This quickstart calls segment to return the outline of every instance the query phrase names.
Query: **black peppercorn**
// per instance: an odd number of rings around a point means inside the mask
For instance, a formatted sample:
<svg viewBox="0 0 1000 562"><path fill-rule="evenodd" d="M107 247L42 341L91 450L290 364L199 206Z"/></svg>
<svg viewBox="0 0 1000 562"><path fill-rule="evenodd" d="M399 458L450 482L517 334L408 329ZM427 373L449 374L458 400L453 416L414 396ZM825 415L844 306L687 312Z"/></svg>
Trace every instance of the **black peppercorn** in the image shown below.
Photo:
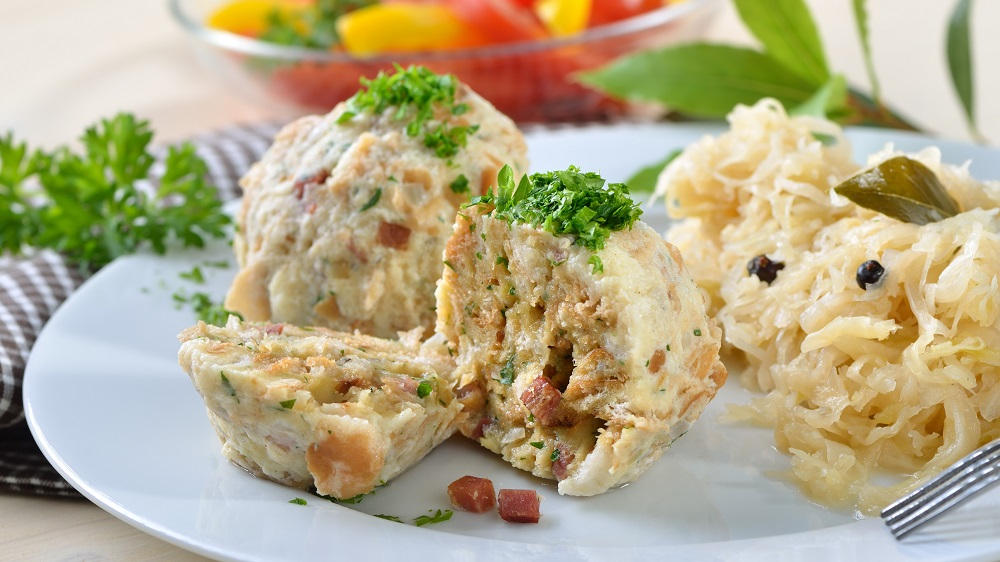
<svg viewBox="0 0 1000 562"><path fill-rule="evenodd" d="M863 290L867 290L867 286L877 284L881 279L885 272L884 268L877 260L867 260L858 267L856 274L856 280L858 284Z"/></svg>
<svg viewBox="0 0 1000 562"><path fill-rule="evenodd" d="M748 274L757 276L760 280L765 282L770 285L776 278L778 271L784 269L785 265L783 262L773 261L763 254L755 257L747 263L747 268Z"/></svg>

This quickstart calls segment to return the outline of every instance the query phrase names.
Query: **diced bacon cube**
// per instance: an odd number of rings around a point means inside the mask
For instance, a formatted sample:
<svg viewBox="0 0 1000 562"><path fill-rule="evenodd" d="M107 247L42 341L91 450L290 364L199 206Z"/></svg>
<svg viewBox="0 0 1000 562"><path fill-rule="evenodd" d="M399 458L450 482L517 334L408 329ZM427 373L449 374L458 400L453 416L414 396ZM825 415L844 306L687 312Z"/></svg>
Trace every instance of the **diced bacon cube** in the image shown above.
<svg viewBox="0 0 1000 562"><path fill-rule="evenodd" d="M499 516L506 521L518 523L538 523L540 516L539 506L540 499L537 493L533 490L501 489L498 494Z"/></svg>
<svg viewBox="0 0 1000 562"><path fill-rule="evenodd" d="M282 334L284 325L280 324L270 324L265 327L265 332L270 335L278 335Z"/></svg>
<svg viewBox="0 0 1000 562"><path fill-rule="evenodd" d="M493 509L496 502L494 487L491 480L467 475L456 480L449 485L447 491L452 504L456 508L475 513L482 513Z"/></svg>
<svg viewBox="0 0 1000 562"><path fill-rule="evenodd" d="M557 480L564 480L568 474L568 467L575 457L574 453L569 448L560 442L556 447L558 454L552 464L552 471Z"/></svg>
<svg viewBox="0 0 1000 562"><path fill-rule="evenodd" d="M560 421L558 411L562 396L558 389L552 384L550 379L544 376L538 376L521 395L520 399L525 406L543 426L549 426L558 425Z"/></svg>
<svg viewBox="0 0 1000 562"><path fill-rule="evenodd" d="M400 249L406 247L411 234L411 230L405 226L384 221L381 221L376 236L377 243L382 246L396 249Z"/></svg>

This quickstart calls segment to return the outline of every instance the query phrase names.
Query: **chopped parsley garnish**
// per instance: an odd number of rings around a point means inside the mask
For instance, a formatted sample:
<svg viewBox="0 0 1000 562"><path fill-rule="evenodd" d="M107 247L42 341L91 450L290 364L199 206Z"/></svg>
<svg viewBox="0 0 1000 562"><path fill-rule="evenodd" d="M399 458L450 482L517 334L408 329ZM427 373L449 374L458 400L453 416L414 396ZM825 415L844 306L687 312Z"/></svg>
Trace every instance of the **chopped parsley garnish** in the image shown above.
<svg viewBox="0 0 1000 562"><path fill-rule="evenodd" d="M230 266L230 261L222 259L224 260L206 261L202 262L204 266L211 267L221 269L228 269Z"/></svg>
<svg viewBox="0 0 1000 562"><path fill-rule="evenodd" d="M372 196L359 210L359 212L363 212L375 206L381 198L382 192L382 188L377 188Z"/></svg>
<svg viewBox="0 0 1000 562"><path fill-rule="evenodd" d="M504 267L509 269L509 261L507 257L502 255L498 255L495 260L495 264L499 265L503 265Z"/></svg>
<svg viewBox="0 0 1000 562"><path fill-rule="evenodd" d="M516 355L512 355L501 369L499 375L499 382L507 386L512 385L515 377L515 363Z"/></svg>
<svg viewBox="0 0 1000 562"><path fill-rule="evenodd" d="M291 409L293 408L295 403L296 403L296 399L295 398L287 400L278 402L283 409Z"/></svg>
<svg viewBox="0 0 1000 562"><path fill-rule="evenodd" d="M457 194L469 192L469 180L464 174L460 174L449 186L452 191ZM474 225L470 225L470 228L474 229Z"/></svg>
<svg viewBox="0 0 1000 562"><path fill-rule="evenodd" d="M628 186L621 183L607 183L605 179L593 172L582 172L574 165L565 170L532 174L515 183L513 170L505 165L498 174L498 191L479 198L473 202L490 202L495 205L492 216L510 223L518 222L541 228L555 235L573 236L574 243L593 251L601 250L612 232L631 228L642 212L629 196ZM602 270L599 260L590 262L596 274Z"/></svg>
<svg viewBox="0 0 1000 562"><path fill-rule="evenodd" d="M202 271L199 266L195 266L189 271L180 273L179 277L183 279L189 280L193 282L201 284L205 282L205 279Z"/></svg>
<svg viewBox="0 0 1000 562"><path fill-rule="evenodd" d="M598 254L593 253L588 260L588 264L592 265L592 273L594 274L603 273L604 269L603 263L601 259Z"/></svg>
<svg viewBox="0 0 1000 562"><path fill-rule="evenodd" d="M447 260L443 260L443 264L453 271L456 271L454 266Z"/></svg>
<svg viewBox="0 0 1000 562"><path fill-rule="evenodd" d="M179 292L175 292L172 297L178 308L182 305L187 304L191 305L198 319L207 323L219 326L224 326L230 315L237 316L240 320L244 319L242 315L237 312L226 309L223 304L214 302L208 294L203 292L197 292L189 296Z"/></svg>
<svg viewBox="0 0 1000 562"><path fill-rule="evenodd" d="M414 518L413 522L418 527L430 524L438 523L450 520L453 514L451 509L438 509L430 515L424 515ZM427 513L431 513L430 509Z"/></svg>
<svg viewBox="0 0 1000 562"><path fill-rule="evenodd" d="M393 118L397 120L409 119L405 128L407 135L411 137L423 136L423 144L441 158L450 158L466 145L468 136L478 131L478 125L450 126L445 122L440 122L435 125L429 123L434 117L435 107L445 107L449 116L462 114L468 110L468 105L455 103L457 80L452 74L439 75L422 66L411 66L405 69L397 64L393 74L380 73L373 79L361 78L362 89L347 101L349 109L338 118L337 123L347 122L359 113L368 110L377 115L394 106Z"/></svg>
<svg viewBox="0 0 1000 562"><path fill-rule="evenodd" d="M416 390L418 398L424 398L430 394L433 388L432 382L424 380L419 383Z"/></svg>
<svg viewBox="0 0 1000 562"><path fill-rule="evenodd" d="M476 258L481 261L483 259L483 255L481 252L477 251L476 253L475 251Z"/></svg>
<svg viewBox="0 0 1000 562"><path fill-rule="evenodd" d="M671 351L671 347L668 343L665 347L666 352L667 351Z"/></svg>
<svg viewBox="0 0 1000 562"><path fill-rule="evenodd" d="M516 294L516 289L513 285L509 288L508 293L508 294L513 296L514 295Z"/></svg>
<svg viewBox="0 0 1000 562"><path fill-rule="evenodd" d="M543 449L545 445L544 442L540 441L536 441L534 442L530 442L530 445L538 449Z"/></svg>
<svg viewBox="0 0 1000 562"><path fill-rule="evenodd" d="M400 523L404 523L400 517L392 515L382 514L374 514L375 517L395 522Z"/></svg>
<svg viewBox="0 0 1000 562"><path fill-rule="evenodd" d="M288 503L299 505L303 505L301 506L307 505L307 501L305 499L298 497L291 499Z"/></svg>
<svg viewBox="0 0 1000 562"><path fill-rule="evenodd" d="M695 330L694 328L693 334L696 336L700 336L702 335L702 331L701 330L696 328Z"/></svg>
<svg viewBox="0 0 1000 562"><path fill-rule="evenodd" d="M552 462L556 462L559 459L560 455L560 449L556 448L551 452L550 459Z"/></svg>

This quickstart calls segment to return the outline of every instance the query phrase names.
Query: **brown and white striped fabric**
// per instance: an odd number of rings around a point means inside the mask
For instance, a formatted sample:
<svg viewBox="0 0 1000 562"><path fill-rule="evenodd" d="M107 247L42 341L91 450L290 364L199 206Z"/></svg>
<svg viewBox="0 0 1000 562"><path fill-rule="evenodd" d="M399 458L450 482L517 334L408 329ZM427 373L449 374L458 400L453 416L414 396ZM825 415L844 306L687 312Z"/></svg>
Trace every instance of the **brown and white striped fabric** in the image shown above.
<svg viewBox="0 0 1000 562"><path fill-rule="evenodd" d="M78 493L50 466L34 442L26 425L22 401L22 386L25 364L39 332L58 306L84 281L84 274L52 251L42 251L26 257L0 257L0 491L42 495L79 497ZM266 150L278 128L278 124L260 124L249 126L237 126L190 139L208 166L211 181L217 186L220 198L227 201L240 195L238 179Z"/></svg>

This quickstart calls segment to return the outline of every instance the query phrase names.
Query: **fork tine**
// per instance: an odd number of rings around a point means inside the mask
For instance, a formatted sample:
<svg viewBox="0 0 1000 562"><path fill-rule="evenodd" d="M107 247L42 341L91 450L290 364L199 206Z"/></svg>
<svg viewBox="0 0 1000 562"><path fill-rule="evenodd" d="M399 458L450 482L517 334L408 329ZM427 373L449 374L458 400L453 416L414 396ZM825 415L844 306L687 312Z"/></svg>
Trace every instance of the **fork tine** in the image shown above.
<svg viewBox="0 0 1000 562"><path fill-rule="evenodd" d="M981 473L970 477L967 482L960 487L954 489L934 503L928 506L919 513L889 526L890 530L897 539L901 539L922 526L934 520L955 507L971 499L982 490L1000 482L1000 467L994 462Z"/></svg>
<svg viewBox="0 0 1000 562"><path fill-rule="evenodd" d="M1000 480L1000 451L995 451L992 455L979 457L974 464L964 465L959 473L950 470L913 493L892 505L893 512L883 516L886 524L897 539L901 538L947 511L967 500L980 491Z"/></svg>
<svg viewBox="0 0 1000 562"><path fill-rule="evenodd" d="M929 481L919 488L897 500L884 509L881 513L883 520L900 516L899 512L912 510L914 503L923 496L932 494L936 489L947 485L950 480L960 475L971 466L979 462L983 457L991 456L1000 451L1000 439L997 439L966 456Z"/></svg>

